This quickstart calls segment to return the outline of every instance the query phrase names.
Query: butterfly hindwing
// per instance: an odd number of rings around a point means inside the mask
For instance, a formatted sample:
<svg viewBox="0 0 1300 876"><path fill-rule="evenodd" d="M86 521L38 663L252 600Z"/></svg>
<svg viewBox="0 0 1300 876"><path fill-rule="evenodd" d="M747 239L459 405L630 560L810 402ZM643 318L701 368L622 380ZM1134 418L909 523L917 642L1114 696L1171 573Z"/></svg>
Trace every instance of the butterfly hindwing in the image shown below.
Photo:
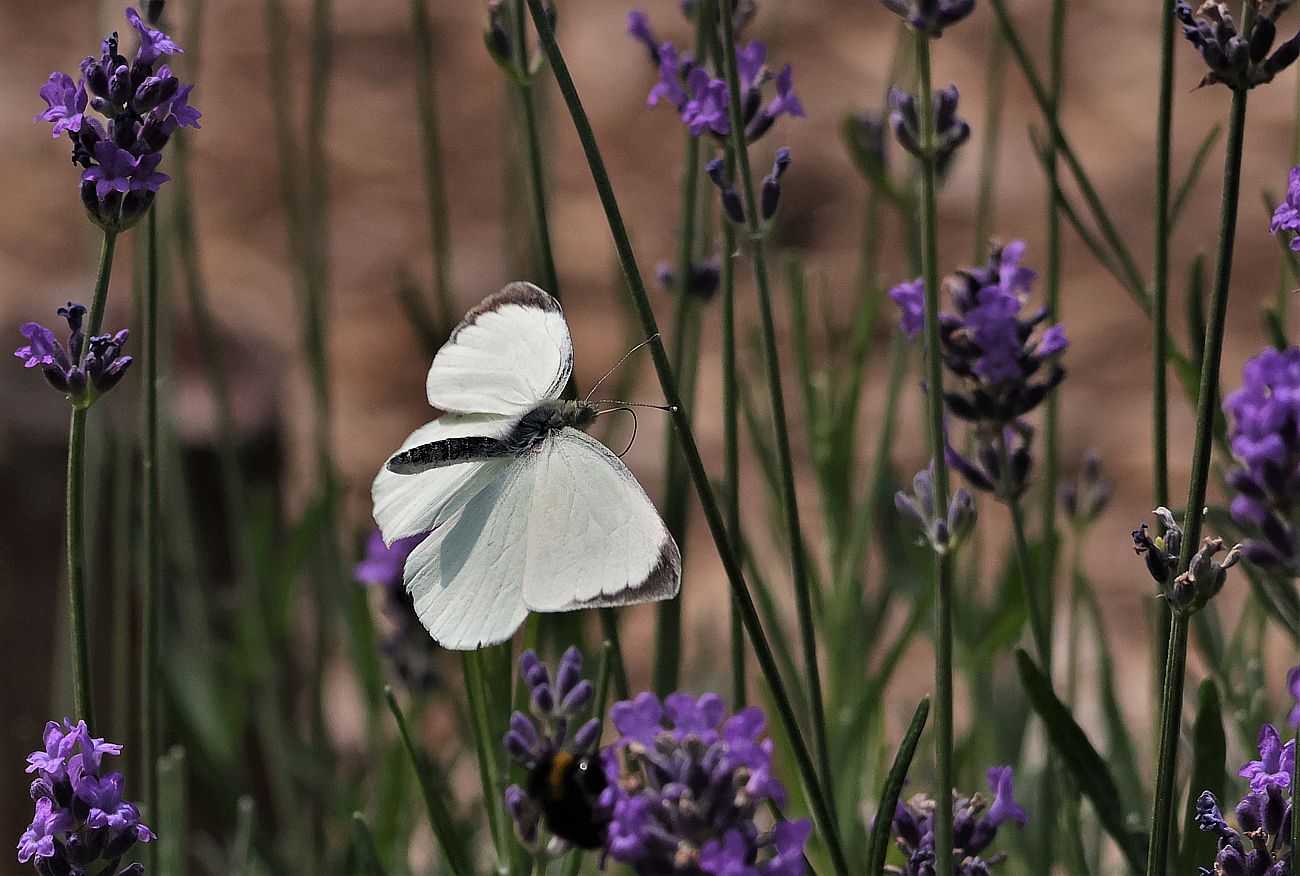
<svg viewBox="0 0 1300 876"><path fill-rule="evenodd" d="M435 357L427 377L428 400L433 407L455 413L488 413L517 417L544 400L558 398L571 375L573 354L571 337L559 303L549 294L529 283L515 281L468 312Z"/></svg>
<svg viewBox="0 0 1300 876"><path fill-rule="evenodd" d="M509 639L528 613L521 595L527 554L529 515L537 456L528 454L513 461L438 529L431 533L411 554L405 566L405 584L412 597L416 613L435 640L449 649L468 650Z"/></svg>
<svg viewBox="0 0 1300 876"><path fill-rule="evenodd" d="M676 595L680 585L680 551L644 490L618 457L596 439L575 429L565 427L546 439L534 453L538 458L534 473L523 600L532 611L557 611L667 599Z"/></svg>

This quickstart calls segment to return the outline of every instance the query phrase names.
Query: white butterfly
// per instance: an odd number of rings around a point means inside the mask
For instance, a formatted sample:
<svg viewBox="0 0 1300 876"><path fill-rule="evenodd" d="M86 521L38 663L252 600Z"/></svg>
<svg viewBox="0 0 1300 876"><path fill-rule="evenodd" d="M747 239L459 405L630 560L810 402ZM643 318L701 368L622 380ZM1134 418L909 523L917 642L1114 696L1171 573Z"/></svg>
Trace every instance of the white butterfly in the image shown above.
<svg viewBox="0 0 1300 876"><path fill-rule="evenodd" d="M572 371L572 340L558 301L534 285L516 281L470 310L435 357L426 380L429 403L447 414L414 431L373 482L374 517L387 543L429 532L407 559L404 578L418 616L436 641L448 648L467 650L509 639L530 611L551 612L661 600L676 596L680 585L680 551L643 489L619 459L601 443L579 430L594 421L597 410L588 402L559 399Z"/></svg>

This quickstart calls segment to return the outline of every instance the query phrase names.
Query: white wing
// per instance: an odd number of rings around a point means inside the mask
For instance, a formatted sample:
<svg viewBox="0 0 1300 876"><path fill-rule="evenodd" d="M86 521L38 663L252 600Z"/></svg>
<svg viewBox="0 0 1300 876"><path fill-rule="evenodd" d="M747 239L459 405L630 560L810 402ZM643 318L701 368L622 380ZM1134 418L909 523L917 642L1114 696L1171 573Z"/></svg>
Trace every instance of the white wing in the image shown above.
<svg viewBox="0 0 1300 876"><path fill-rule="evenodd" d="M398 539L430 531L442 524L509 465L510 459L495 459L478 462L465 462L412 475L396 474L382 467L372 484L373 515L386 542L390 545ZM472 436L503 437L512 425L511 419L495 416L472 416L446 415L419 428L406 439L400 450L453 437Z"/></svg>
<svg viewBox="0 0 1300 876"><path fill-rule="evenodd" d="M427 377L428 401L437 409L458 413L490 413L509 416L522 414L543 400L558 398L569 378L572 368L572 340L558 301L531 283L517 282L490 296L468 313L436 355Z"/></svg>
<svg viewBox="0 0 1300 876"><path fill-rule="evenodd" d="M538 455L527 454L518 458L412 552L405 565L405 585L412 596L417 615L436 641L450 649L469 650L509 639L529 612L521 598L528 544L529 514Z"/></svg>
<svg viewBox="0 0 1300 876"><path fill-rule="evenodd" d="M620 605L672 598L680 587L680 552L657 511L633 475L611 451L595 439L573 428L564 428L545 440L535 453L537 459L529 520L526 574L523 584L523 602L535 611L560 611L586 607Z"/></svg>

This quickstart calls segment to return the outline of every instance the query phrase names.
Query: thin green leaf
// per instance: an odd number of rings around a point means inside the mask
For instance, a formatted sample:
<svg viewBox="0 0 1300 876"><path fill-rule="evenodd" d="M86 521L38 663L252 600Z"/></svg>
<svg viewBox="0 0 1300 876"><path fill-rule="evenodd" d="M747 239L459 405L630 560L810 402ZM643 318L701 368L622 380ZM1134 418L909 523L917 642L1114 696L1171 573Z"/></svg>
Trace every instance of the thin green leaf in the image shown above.
<svg viewBox="0 0 1300 876"><path fill-rule="evenodd" d="M439 770L414 747L405 718L390 687L385 689L385 695L388 706L396 721L401 739L415 772L420 790L423 797L430 826L438 842L440 852L449 872L455 876L467 876L474 872L468 861L468 851L451 813L447 808L448 801L453 799L450 788Z"/></svg>
<svg viewBox="0 0 1300 876"><path fill-rule="evenodd" d="M1170 208L1170 230L1176 227L1185 205L1200 176L1209 153L1214 146L1222 132L1222 125L1216 123L1206 134L1197 149L1185 176L1177 191Z"/></svg>
<svg viewBox="0 0 1300 876"><path fill-rule="evenodd" d="M1217 850L1217 836L1212 832L1198 830L1195 821L1197 799L1203 791L1210 791L1218 799L1223 799L1226 782L1226 742L1220 698L1213 680L1207 679L1202 682L1198 691L1198 704L1193 733L1192 771L1183 826L1184 837L1180 853L1180 872L1193 873L1197 867L1213 860Z"/></svg>
<svg viewBox="0 0 1300 876"><path fill-rule="evenodd" d="M361 812L354 812L352 816L352 848L358 873L364 876L386 876L386 871L380 859L379 854L369 828Z"/></svg>
<svg viewBox="0 0 1300 876"><path fill-rule="evenodd" d="M1135 873L1144 872L1147 840L1145 835L1129 827L1122 801L1106 761L1098 753L1068 709L1057 697L1050 682L1024 650L1017 648L1017 662L1022 683L1033 707L1043 721L1052 744L1071 773L1081 793L1089 799L1102 826L1117 843L1131 870Z"/></svg>
<svg viewBox="0 0 1300 876"><path fill-rule="evenodd" d="M930 704L928 696L920 702L901 744L885 783L877 809L868 849L868 874L882 874L889 845L890 829L897 802L929 714Z"/></svg>
<svg viewBox="0 0 1300 876"><path fill-rule="evenodd" d="M231 876L249 876L253 871L253 839L256 804L251 796L246 795L239 798L236 809L236 822L235 837L231 853Z"/></svg>
<svg viewBox="0 0 1300 876"><path fill-rule="evenodd" d="M161 873L182 873L187 871L185 838L187 833L186 766L185 748L175 745L158 760L159 812L155 815L159 846L157 858Z"/></svg>

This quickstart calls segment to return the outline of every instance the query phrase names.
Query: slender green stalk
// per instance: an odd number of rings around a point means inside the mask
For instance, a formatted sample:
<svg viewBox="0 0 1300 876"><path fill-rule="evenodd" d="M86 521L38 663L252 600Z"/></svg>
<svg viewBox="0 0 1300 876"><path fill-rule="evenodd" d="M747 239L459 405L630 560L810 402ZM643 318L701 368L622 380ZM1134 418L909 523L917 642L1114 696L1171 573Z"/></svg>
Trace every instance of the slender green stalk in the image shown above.
<svg viewBox="0 0 1300 876"><path fill-rule="evenodd" d="M533 225L540 278L550 293L557 299L561 299L558 275L554 259L550 229L541 134L533 93L533 75L529 67L525 15L522 0L516 0L514 14L514 37L513 42L515 74L511 79L519 105L520 123L524 136L533 216Z"/></svg>
<svg viewBox="0 0 1300 876"><path fill-rule="evenodd" d="M1010 480L1012 466L1009 449L1005 441L998 438L998 448L1002 478L1001 490L1003 501L1007 504L1012 524L1015 556L1030 620L1030 625L1039 664L1044 674L1050 678L1051 656L1050 631L1044 596L1050 596L1050 590L1043 587L1042 576L1036 573L1027 538L1023 511Z"/></svg>
<svg viewBox="0 0 1300 876"><path fill-rule="evenodd" d="M1217 406L1220 362L1229 294L1240 186L1247 99L1247 92L1234 90L1228 127L1216 268L1204 345L1191 473L1178 569L1186 570L1200 539L1213 443L1214 418ZM1175 806L1175 776L1188 635L1188 617L1175 613L1171 623L1163 690L1161 733L1159 743L1157 779L1147 876L1166 876L1170 827Z"/></svg>
<svg viewBox="0 0 1300 876"><path fill-rule="evenodd" d="M1154 507L1167 506L1169 501L1168 442L1168 358L1167 337L1170 235L1172 124L1174 69L1173 59L1174 17L1167 1L1161 0L1158 4L1161 11L1160 78L1157 122L1155 226L1152 290L1153 368L1153 491Z"/></svg>
<svg viewBox="0 0 1300 876"><path fill-rule="evenodd" d="M1046 549L1043 565L1046 600L1043 606L1046 616L1046 661L1042 669L1050 677L1050 659L1053 628L1056 556L1058 545L1058 533L1056 523L1056 506L1059 476L1060 436L1060 389L1049 395L1045 405L1044 455L1041 515L1042 539ZM1061 217L1056 205L1059 182L1056 144L1053 139L1047 144L1046 157L1048 195L1047 202L1047 243L1045 281L1045 300L1053 319L1061 319L1060 300L1062 260ZM1062 0L1052 0L1050 35L1049 87L1051 94L1053 119L1059 121L1059 110L1064 82L1066 3Z"/></svg>
<svg viewBox="0 0 1300 876"><path fill-rule="evenodd" d="M739 410L737 384L736 316L735 309L735 260L736 234L734 224L724 221L722 227L721 271L720 275L722 322L722 372L725 504L726 528L734 541L740 538ZM746 658L743 637L743 624L735 593L730 595L730 653L733 689L732 695L733 707L737 708L746 701ZM728 154L728 171L734 162Z"/></svg>
<svg viewBox="0 0 1300 876"><path fill-rule="evenodd" d="M86 437L87 409L74 407L70 420L67 479L66 518L66 556L72 650L74 699L77 716L91 727L95 726L93 704L86 599L86 552L85 519ZM87 339L100 333L108 293L116 242L117 232L105 230L86 334Z"/></svg>
<svg viewBox="0 0 1300 876"><path fill-rule="evenodd" d="M629 700L631 697L629 684L623 659L619 633L617 611L612 608L600 609L600 616L604 638L613 651L610 665L611 681L616 697L621 700Z"/></svg>
<svg viewBox="0 0 1300 876"><path fill-rule="evenodd" d="M700 167L700 140L688 132L684 135L678 239L673 290L675 302L671 336L673 369L682 381L682 391L688 406L693 407L698 373L700 303L690 290L696 232ZM681 623L684 593L659 604L656 632L656 655L652 684L652 689L662 697L677 687L681 657ZM670 435L665 447L664 482L664 520L683 553L683 569L689 511L689 484L684 475L678 440ZM703 21L708 13L707 4L698 3L695 10L695 57L703 57L708 50L707 31ZM687 368L687 356L691 358L691 368Z"/></svg>
<svg viewBox="0 0 1300 876"><path fill-rule="evenodd" d="M937 507L947 508L949 493L949 478L945 455L942 363L940 354L938 234L933 96L929 37L918 33L915 38L919 94L920 135L923 155L921 159L922 197L921 201L922 271L924 286L924 320L926 387L926 422L935 473L934 482ZM936 555L935 676L936 703L935 708L938 787L936 791L935 844L936 849L953 849L953 788L952 571L951 557ZM939 876L952 876L952 856L944 854L937 859Z"/></svg>
<svg viewBox="0 0 1300 876"><path fill-rule="evenodd" d="M542 0L526 0L544 51L583 148L643 331L650 340L649 348L663 395L672 412L672 417L703 512L756 655L762 673L770 688L778 719L790 742L819 830L837 873L846 875L850 869L843 853L836 824L808 745L802 736L788 689L781 678L774 654L765 634L697 446L658 327L602 155L565 60L547 20Z"/></svg>
<svg viewBox="0 0 1300 876"><path fill-rule="evenodd" d="M1169 642L1166 651L1165 681L1161 704L1160 743L1157 764L1156 792L1152 821L1152 832L1146 872L1147 876L1167 876L1169 833L1176 806L1175 783L1177 748L1182 709L1182 700L1187 651L1189 620L1186 616L1175 613L1172 618Z"/></svg>
<svg viewBox="0 0 1300 876"><path fill-rule="evenodd" d="M451 276L450 227L447 194L437 107L431 25L427 0L411 0L412 27L414 36L418 115L421 128L431 255L434 261L434 286L437 311L442 328L446 330L455 324L456 316Z"/></svg>
<svg viewBox="0 0 1300 876"><path fill-rule="evenodd" d="M145 375L144 398L145 435L142 463L145 484L143 508L144 579L142 597L140 691L140 718L146 812L156 820L159 816L159 793L158 764L161 738L159 705L161 681L159 675L160 589L159 475L158 468L159 434L158 389L159 372L158 313L159 299L157 204L148 211L146 222L147 247L144 319L144 359ZM154 843L146 852L146 870L156 870L158 853Z"/></svg>
<svg viewBox="0 0 1300 876"><path fill-rule="evenodd" d="M780 370L779 355L765 252L765 231L752 178L741 101L734 100L729 103L731 140L748 223L749 246L756 285L779 470L791 558L791 568L812 722L812 734L821 772L822 785L833 808L832 778L821 677L817 651L811 592L797 498L797 493ZM741 94L735 43L734 22L729 8L720 15L724 72L730 94Z"/></svg>

